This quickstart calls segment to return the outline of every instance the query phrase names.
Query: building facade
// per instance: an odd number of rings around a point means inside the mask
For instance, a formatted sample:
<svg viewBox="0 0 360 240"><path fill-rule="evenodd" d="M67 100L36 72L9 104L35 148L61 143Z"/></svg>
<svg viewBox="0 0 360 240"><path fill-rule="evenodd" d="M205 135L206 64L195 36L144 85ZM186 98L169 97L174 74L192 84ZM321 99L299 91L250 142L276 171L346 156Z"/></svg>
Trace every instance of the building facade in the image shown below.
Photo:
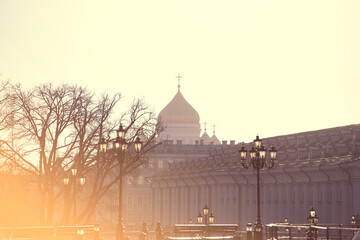
<svg viewBox="0 0 360 240"><path fill-rule="evenodd" d="M261 171L261 213L263 223L280 222L286 217L293 223L305 223L310 208L314 206L320 218L319 223L349 224L351 216L360 212L360 125L347 126L275 137L264 139L264 144L268 146L273 145L278 149L278 158L273 169ZM242 168L239 158L239 151L242 144L230 146L222 146L210 151L209 156L186 161L172 163L167 171L152 177L151 185L153 190L154 202L152 222L159 222L170 226L176 223L187 223L190 219L194 220L204 205L208 204L215 217L215 223L236 223L244 229L247 222L254 223L256 219L256 175L254 170ZM251 149L248 143L246 149Z"/></svg>
<svg viewBox="0 0 360 240"><path fill-rule="evenodd" d="M175 224L187 223L191 220L196 223L196 217L206 203L214 215L216 223L238 224L243 230L248 222L254 223L256 219L256 175L254 170L243 168L239 159L239 151L242 143L219 141L215 134L211 137L206 133L206 126L201 136L199 113L184 99L179 86L178 91L172 100L159 114L159 119L167 129L156 139L162 143L147 156L147 163L126 180L124 184L123 215L126 228L140 227L143 222L153 227L159 222L165 227L171 227ZM290 222L305 223L310 207L315 208L320 218L320 223L349 223L351 215L360 213L360 124L329 129L278 136L262 140L266 146L274 145L278 151L278 157L273 169L261 171L261 214L263 224L282 221L287 217ZM107 218L116 223L116 189L114 189L113 204L114 210L107 211ZM245 145L249 151L252 142Z"/></svg>

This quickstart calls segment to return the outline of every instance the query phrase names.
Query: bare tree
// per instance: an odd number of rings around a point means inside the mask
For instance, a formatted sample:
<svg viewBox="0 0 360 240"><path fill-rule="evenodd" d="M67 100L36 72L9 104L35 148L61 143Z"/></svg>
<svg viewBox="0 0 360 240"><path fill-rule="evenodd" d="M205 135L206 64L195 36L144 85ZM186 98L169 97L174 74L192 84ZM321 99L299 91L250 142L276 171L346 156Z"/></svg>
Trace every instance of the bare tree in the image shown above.
<svg viewBox="0 0 360 240"><path fill-rule="evenodd" d="M129 143L132 143L137 135L141 135L146 142L142 152L144 154L154 146L153 141L157 133L161 130L153 114L141 99L135 100L128 111L116 118L114 114L121 95L115 93L112 97L105 93L97 100L95 94L83 88L66 84L56 87L51 84L44 84L27 91L23 90L20 85L12 86L9 96L12 121L13 139L16 139L16 144L1 139L1 147L7 151L0 151L1 156L11 161L18 167L36 177L40 196L41 215L44 223L51 224L54 217L54 203L65 192L62 184L64 175L71 169L75 167L79 170L79 174L88 175L92 180L93 184L85 205L84 211L80 214L80 218L87 219L94 213L97 204L104 195L119 178L135 169L143 163L143 159L140 154L135 157L129 157L124 169L121 173L114 171L117 167L116 162L102 161L98 153L98 144L101 138L111 139L111 133L121 122L127 125L127 135ZM65 222L69 209L65 208L63 219ZM112 157L110 151L108 158ZM9 122L3 126L9 126ZM111 176L110 172L116 173Z"/></svg>
<svg viewBox="0 0 360 240"><path fill-rule="evenodd" d="M22 90L20 85L13 86L11 94L13 100L12 103L15 109L18 109L15 114L14 137L17 141L16 149L12 146L7 146L14 152L16 157L12 157L13 162L38 178L38 189L41 197L40 204L42 211L42 217L46 223L51 224L53 217L53 210L55 199L55 193L62 170L62 162L71 157L71 155L75 148L75 143L77 140L77 136L71 134L72 122L75 116L79 99L83 96L83 90L77 87L66 85L55 87L50 84L45 85L37 86L33 89L29 91Z"/></svg>
<svg viewBox="0 0 360 240"><path fill-rule="evenodd" d="M0 131L2 132L11 129L14 123L14 121L13 116L17 109L12 106L13 101L12 97L9 93L9 90L10 86L9 81L5 81L0 83Z"/></svg>
<svg viewBox="0 0 360 240"><path fill-rule="evenodd" d="M149 108L144 102L143 99L135 99L131 105L130 109L121 115L119 122L104 132L102 136L110 142L115 139L110 136L120 124L125 124L126 139L130 147L125 162L123 161L122 172L119 172L119 162L115 160L117 159L116 153L113 149L104 154L97 152L96 163L87 160L88 167L85 167L86 175L91 176L92 182L91 188L88 199L82 212L79 217L79 220L88 221L94 213L99 202L119 180L119 179L132 172L144 163L146 158L144 156L157 145L155 142L156 137L163 129L158 123L157 119ZM136 154L133 148L133 144L137 136L141 136L144 143L144 145L140 154Z"/></svg>

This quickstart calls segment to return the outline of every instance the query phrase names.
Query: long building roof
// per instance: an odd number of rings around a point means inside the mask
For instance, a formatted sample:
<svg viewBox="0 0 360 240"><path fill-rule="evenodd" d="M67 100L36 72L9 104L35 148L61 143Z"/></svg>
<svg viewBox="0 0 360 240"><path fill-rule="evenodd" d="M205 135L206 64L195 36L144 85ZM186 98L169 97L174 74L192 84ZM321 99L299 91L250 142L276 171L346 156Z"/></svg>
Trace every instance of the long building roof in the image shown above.
<svg viewBox="0 0 360 240"><path fill-rule="evenodd" d="M324 165L329 166L360 160L360 124L339 127L299 133L273 137L263 139L263 144L268 147L273 146L278 150L278 156L274 167L276 168L316 166L320 166ZM239 157L239 151L242 144L249 150L253 143L250 143L241 143L234 145L230 145L208 148L208 157L194 158L190 160L173 162L169 164L169 169L161 173L162 176L178 173L193 172L220 171L232 169L241 169L242 167Z"/></svg>

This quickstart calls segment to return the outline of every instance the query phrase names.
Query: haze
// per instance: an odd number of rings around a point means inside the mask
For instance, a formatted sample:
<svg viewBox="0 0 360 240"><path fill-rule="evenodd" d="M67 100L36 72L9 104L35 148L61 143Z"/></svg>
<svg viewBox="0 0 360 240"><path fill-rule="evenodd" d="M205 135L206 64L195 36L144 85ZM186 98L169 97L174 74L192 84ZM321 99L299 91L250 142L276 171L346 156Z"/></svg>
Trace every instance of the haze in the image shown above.
<svg viewBox="0 0 360 240"><path fill-rule="evenodd" d="M216 125L216 134L220 140L251 141L258 133L261 138L360 123L360 0L319 1L307 0L299 1L279 0L235 1L191 0L173 1L169 0L107 1L56 1L34 0L30 1L0 0L0 80L10 79L27 87L46 82L63 83L75 83L93 90L97 93L121 91L124 96L124 107L135 97L145 97L146 101L158 114L177 92L177 73L182 74L181 91L186 99L199 113L202 122L208 122L207 132L212 135L212 124Z"/></svg>

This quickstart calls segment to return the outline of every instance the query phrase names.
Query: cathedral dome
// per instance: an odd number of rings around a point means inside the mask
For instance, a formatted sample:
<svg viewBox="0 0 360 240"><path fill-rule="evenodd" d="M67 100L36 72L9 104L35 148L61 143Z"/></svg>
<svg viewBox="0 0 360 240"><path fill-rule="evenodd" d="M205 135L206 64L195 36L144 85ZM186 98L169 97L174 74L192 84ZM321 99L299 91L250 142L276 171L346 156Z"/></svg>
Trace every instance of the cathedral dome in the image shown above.
<svg viewBox="0 0 360 240"><path fill-rule="evenodd" d="M194 123L198 124L200 119L198 112L188 103L181 93L179 89L177 93L174 97L165 107L159 114L159 121L165 123Z"/></svg>

